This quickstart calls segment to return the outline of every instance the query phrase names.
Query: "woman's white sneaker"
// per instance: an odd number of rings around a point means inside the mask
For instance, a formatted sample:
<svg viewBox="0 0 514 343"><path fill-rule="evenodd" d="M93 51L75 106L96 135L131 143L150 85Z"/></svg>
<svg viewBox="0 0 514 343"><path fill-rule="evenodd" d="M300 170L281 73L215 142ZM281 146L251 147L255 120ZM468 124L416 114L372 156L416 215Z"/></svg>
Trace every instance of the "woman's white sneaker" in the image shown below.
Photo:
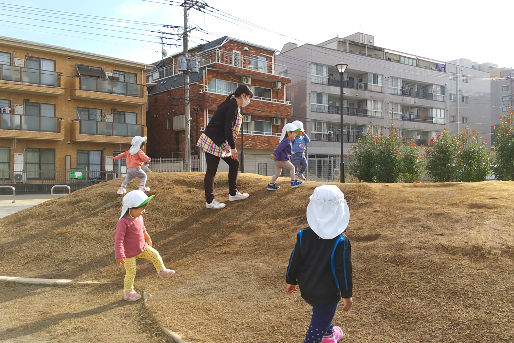
<svg viewBox="0 0 514 343"><path fill-rule="evenodd" d="M206 201L206 208L215 209L221 209L225 207L226 206L225 203L218 202L216 199L213 199L211 203L207 203Z"/></svg>
<svg viewBox="0 0 514 343"><path fill-rule="evenodd" d="M238 190L234 196L230 195L229 196L229 201L235 201L247 199L249 196L249 194L247 193L240 193Z"/></svg>

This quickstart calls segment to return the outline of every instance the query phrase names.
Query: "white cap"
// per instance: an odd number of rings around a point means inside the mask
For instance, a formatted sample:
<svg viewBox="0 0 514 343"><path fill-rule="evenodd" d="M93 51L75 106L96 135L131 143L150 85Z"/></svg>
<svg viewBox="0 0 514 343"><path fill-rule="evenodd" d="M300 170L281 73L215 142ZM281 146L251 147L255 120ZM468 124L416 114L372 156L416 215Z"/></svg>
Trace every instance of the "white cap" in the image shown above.
<svg viewBox="0 0 514 343"><path fill-rule="evenodd" d="M296 120L291 123L294 124L299 129L302 131L304 131L304 127L302 122L298 120Z"/></svg>
<svg viewBox="0 0 514 343"><path fill-rule="evenodd" d="M129 192L123 197L121 214L119 219L121 219L126 213L128 209L133 208L137 208L143 206L149 202L156 195L151 195L149 198L142 190L134 190Z"/></svg>
<svg viewBox="0 0 514 343"><path fill-rule="evenodd" d="M129 153L132 155L136 154L139 150L142 144L147 141L147 137L136 136L132 138L131 144L131 148L129 149Z"/></svg>
<svg viewBox="0 0 514 343"><path fill-rule="evenodd" d="M285 138L287 130L288 131L294 131L298 130L298 127L292 123L289 123L285 124L282 130L281 137L280 136L280 141L281 141Z"/></svg>
<svg viewBox="0 0 514 343"><path fill-rule="evenodd" d="M341 190L336 185L323 185L315 188L314 192L310 197L310 201L307 207L307 220L310 227L321 239L332 239L344 232L349 222L350 216L348 205Z"/></svg>

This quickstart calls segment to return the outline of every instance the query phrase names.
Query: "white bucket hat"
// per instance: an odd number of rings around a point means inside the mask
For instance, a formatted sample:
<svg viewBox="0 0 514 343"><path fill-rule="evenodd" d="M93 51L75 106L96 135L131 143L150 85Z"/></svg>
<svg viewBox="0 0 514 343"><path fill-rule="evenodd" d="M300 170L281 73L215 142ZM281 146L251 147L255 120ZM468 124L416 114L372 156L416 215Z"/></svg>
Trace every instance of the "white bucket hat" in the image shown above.
<svg viewBox="0 0 514 343"><path fill-rule="evenodd" d="M129 149L129 153L132 155L136 154L139 150L142 144L147 141L147 137L136 136L132 138L131 144L131 148Z"/></svg>
<svg viewBox="0 0 514 343"><path fill-rule="evenodd" d="M304 131L304 127L302 122L298 120L296 120L291 123L294 124L299 129L302 131Z"/></svg>
<svg viewBox="0 0 514 343"><path fill-rule="evenodd" d="M297 131L298 129L298 127L292 123L289 123L285 124L282 130L280 141L281 141L285 138L287 130L288 131Z"/></svg>
<svg viewBox="0 0 514 343"><path fill-rule="evenodd" d="M122 207L120 219L126 214L128 209L133 208L138 208L143 206L147 204L150 200L154 198L155 195L151 195L149 198L142 190L134 190L127 193L123 198L122 203Z"/></svg>
<svg viewBox="0 0 514 343"><path fill-rule="evenodd" d="M310 197L310 201L307 207L307 220L310 227L321 239L330 239L334 238L345 231L350 219L349 209L343 193L336 185L323 185L315 188L314 192Z"/></svg>

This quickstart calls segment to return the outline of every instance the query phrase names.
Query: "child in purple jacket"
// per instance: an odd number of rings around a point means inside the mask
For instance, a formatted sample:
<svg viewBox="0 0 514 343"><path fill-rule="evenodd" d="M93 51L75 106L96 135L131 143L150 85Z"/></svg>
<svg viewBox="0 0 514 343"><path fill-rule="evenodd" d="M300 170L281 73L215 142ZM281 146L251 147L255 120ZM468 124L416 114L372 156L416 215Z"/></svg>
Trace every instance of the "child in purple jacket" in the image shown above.
<svg viewBox="0 0 514 343"><path fill-rule="evenodd" d="M272 177L271 181L267 186L267 190L277 190L281 187L275 184L275 182L280 175L283 168L290 170L291 184L292 189L302 184L302 181L296 180L295 169L294 165L290 161L292 145L292 142L295 138L299 130L296 125L289 123L283 127L281 138L281 142L270 156L271 159L274 159L275 163L275 173Z"/></svg>

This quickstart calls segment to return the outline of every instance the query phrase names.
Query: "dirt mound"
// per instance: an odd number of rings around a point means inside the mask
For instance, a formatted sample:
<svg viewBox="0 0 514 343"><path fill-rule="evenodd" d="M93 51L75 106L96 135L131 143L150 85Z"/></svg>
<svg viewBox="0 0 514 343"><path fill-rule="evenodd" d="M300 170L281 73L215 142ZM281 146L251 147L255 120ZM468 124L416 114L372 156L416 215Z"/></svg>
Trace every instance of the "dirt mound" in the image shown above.
<svg viewBox="0 0 514 343"><path fill-rule="evenodd" d="M350 342L514 342L513 317L514 231L514 182L484 182L480 183L414 184L340 184L352 212L347 234L352 242L354 273L354 308L348 313L337 312L336 320L343 328ZM139 261L136 288L150 293L149 306L165 327L177 332L189 342L299 342L309 323L309 308L298 294L288 297L284 291L284 275L297 230L307 226L305 212L310 194L319 183L308 182L297 189L290 189L284 178L279 192L268 192L265 188L268 178L250 174L240 174L239 188L252 194L247 201L228 203L225 209L218 211L205 209L203 193L203 173L151 173L148 184L156 196L147 209L145 224L166 264L178 271L170 281L157 279L150 263ZM0 274L8 275L118 282L121 290L124 271L114 261L113 242L114 230L121 206L121 199L115 193L120 180L115 180L78 191L0 220ZM224 202L228 199L226 173L217 175L216 198Z"/></svg>

